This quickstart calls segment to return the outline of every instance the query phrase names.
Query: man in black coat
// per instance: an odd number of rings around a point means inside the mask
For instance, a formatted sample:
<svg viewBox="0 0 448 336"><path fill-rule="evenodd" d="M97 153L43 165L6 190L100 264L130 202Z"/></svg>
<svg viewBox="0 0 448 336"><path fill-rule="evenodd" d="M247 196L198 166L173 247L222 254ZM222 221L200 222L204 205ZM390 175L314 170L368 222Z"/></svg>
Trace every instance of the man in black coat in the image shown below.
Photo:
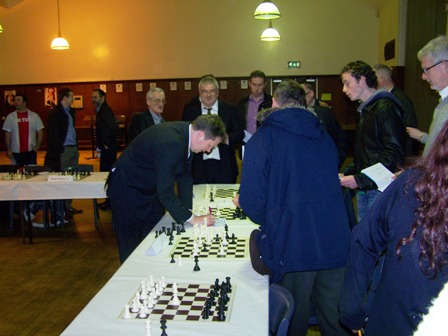
<svg viewBox="0 0 448 336"><path fill-rule="evenodd" d="M186 222L193 224L203 224L205 218L209 226L215 222L212 215L198 216L192 215L192 192L191 161L195 153L208 152L226 139L225 126L219 117L212 115L201 116L191 123L181 122L168 122L153 126L147 129L131 142L116 162L109 175L107 185L107 194L111 203L114 229L116 233L120 257L122 264L163 216L165 207L177 223ZM177 196L174 190L177 184Z"/></svg>
<svg viewBox="0 0 448 336"><path fill-rule="evenodd" d="M128 141L129 143L134 139L147 128L160 123L164 122L162 115L164 108L166 103L164 90L160 88L156 87L149 90L146 95L146 102L148 106L147 110L143 112L134 114L132 117L128 132Z"/></svg>
<svg viewBox="0 0 448 336"><path fill-rule="evenodd" d="M79 156L75 126L76 117L76 113L75 109L71 107L74 98L73 91L69 88L63 88L58 93L58 105L50 111L47 120L47 152L45 158L44 165L50 168L54 171L64 171L70 168L76 167L78 164ZM70 214L76 214L83 211L72 207L72 199L65 201L66 210Z"/></svg>
<svg viewBox="0 0 448 336"><path fill-rule="evenodd" d="M114 113L106 101L106 93L100 89L95 89L92 94L92 100L96 113L96 145L101 150L100 163L100 171L109 171L113 164L116 160L118 147L117 146L116 136L118 129L118 125Z"/></svg>
<svg viewBox="0 0 448 336"><path fill-rule="evenodd" d="M241 142L244 135L242 127L238 121L237 114L235 107L224 102L218 100L219 92L219 86L217 80L211 76L204 76L199 83L199 101L183 111L182 121L193 121L199 116L205 114L217 114L225 124L228 138L227 143L222 143L210 153L195 156L192 165L192 171L194 184L215 183L236 183L236 179L238 175L238 167L234 150L235 146Z"/></svg>
<svg viewBox="0 0 448 336"><path fill-rule="evenodd" d="M343 164L347 154L346 141L346 136L338 121L333 113L331 108L325 103L320 101L315 98L315 94L314 87L309 82L301 84L305 92L306 96L307 109L314 113L319 119L322 124L324 125L327 132L333 140L337 148L338 153L339 163L338 167L340 168Z"/></svg>

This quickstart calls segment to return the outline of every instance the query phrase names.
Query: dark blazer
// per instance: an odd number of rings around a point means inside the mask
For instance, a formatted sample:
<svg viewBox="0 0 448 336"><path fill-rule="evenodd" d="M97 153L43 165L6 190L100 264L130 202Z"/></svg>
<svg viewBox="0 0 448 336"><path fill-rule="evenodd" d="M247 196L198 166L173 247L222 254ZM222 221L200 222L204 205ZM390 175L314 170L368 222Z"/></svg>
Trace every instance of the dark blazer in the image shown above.
<svg viewBox="0 0 448 336"><path fill-rule="evenodd" d="M402 106L404 110L404 121L406 127L411 127L418 128L418 123L416 113L412 102L409 97L395 86L394 86L390 92L398 99ZM406 154L409 156L416 153L419 146L419 142L415 140L410 137L406 137Z"/></svg>
<svg viewBox="0 0 448 336"><path fill-rule="evenodd" d="M47 151L44 165L49 167L54 171L60 171L60 156L64 151L64 142L67 135L69 119L65 112L61 103L58 103L49 113L47 120L46 130L47 136ZM73 127L76 123L76 110L70 107L70 114L73 120Z"/></svg>
<svg viewBox="0 0 448 336"><path fill-rule="evenodd" d="M116 146L116 136L118 129L118 125L114 114L112 110L106 102L103 102L96 116L96 144L99 149L103 150L106 148L103 146L112 147Z"/></svg>
<svg viewBox="0 0 448 336"><path fill-rule="evenodd" d="M248 110L249 96L247 96L239 101L237 105L237 111L238 119L244 129L246 129L247 119ZM272 96L264 92L264 97L263 101L260 105L260 107L264 106L267 107L271 107L272 105Z"/></svg>
<svg viewBox="0 0 448 336"><path fill-rule="evenodd" d="M346 143L346 136L344 132L332 111L331 108L317 105L316 104L313 108L316 115L324 126L326 130L333 140L337 148L339 161L339 168L341 167L345 159L347 154Z"/></svg>
<svg viewBox="0 0 448 336"><path fill-rule="evenodd" d="M160 202L169 212L177 222L185 221L190 218L192 205L192 181L190 169L190 163L193 153L188 158L189 130L189 124L184 122L169 122L153 126L147 129L128 146L116 162L108 180L108 186L107 193L109 198L116 200L124 207L128 219L136 218L144 222L151 213L153 207L152 203ZM174 189L175 182L179 191L177 196Z"/></svg>
<svg viewBox="0 0 448 336"><path fill-rule="evenodd" d="M155 125L152 115L149 110L139 113L135 113L132 117L130 125L128 131L128 143L129 143L138 136L138 135L151 126Z"/></svg>
<svg viewBox="0 0 448 336"><path fill-rule="evenodd" d="M192 169L193 180L195 184L204 183L235 183L238 175L238 168L234 150L235 146L241 142L244 136L243 129L238 121L236 109L235 107L222 101L218 101L218 114L226 126L226 130L229 140L229 145L225 144L218 145L220 156L220 162L215 162L218 160L203 160L203 154L196 155L193 160ZM184 110L182 120L190 122L194 120L202 114L201 105L198 100L197 104L192 104Z"/></svg>

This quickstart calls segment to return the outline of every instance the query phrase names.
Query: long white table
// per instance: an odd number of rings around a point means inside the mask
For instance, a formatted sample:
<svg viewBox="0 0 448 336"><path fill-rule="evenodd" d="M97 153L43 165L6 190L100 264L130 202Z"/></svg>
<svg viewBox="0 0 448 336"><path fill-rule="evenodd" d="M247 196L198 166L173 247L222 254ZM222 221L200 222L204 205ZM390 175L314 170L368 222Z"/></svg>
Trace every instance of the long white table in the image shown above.
<svg viewBox="0 0 448 336"><path fill-rule="evenodd" d="M91 175L79 180L69 181L48 181L48 177L55 173L41 173L30 178L14 180L10 180L0 179L0 201L18 201L41 200L83 199L91 199L106 198L107 196L104 188L108 172L93 172ZM29 237L29 243L32 243L32 232L31 223L28 223ZM25 234L23 218L21 218L22 237L25 244ZM99 219L94 208L95 224L98 230Z"/></svg>
<svg viewBox="0 0 448 336"><path fill-rule="evenodd" d="M146 255L148 250L156 240L154 231L152 231L102 289L97 294L63 333L63 335L108 335L146 335L145 320L125 320L120 316L126 304L130 301L140 285L141 281L152 275L157 282L163 275L167 283L176 282L180 284L212 284L218 277L222 282L229 275L234 290L232 307L228 321L222 322L198 321L192 322L167 321L167 334L171 336L180 335L184 336L211 335L268 335L268 277L259 275L252 268L249 257L242 259L224 259L212 258L200 259L199 265L201 270L197 272L193 271L194 259L182 259L182 267L175 263L170 263L172 248L166 239L162 249L157 255L151 256ZM205 207L218 205L222 207L232 206L230 200L216 199L211 203L204 196L204 186L196 186L194 190L194 202L196 206ZM238 236L249 236L251 231L257 226L247 220L228 220L229 234L234 233ZM166 214L154 229L159 231L163 226L171 227L172 219L170 215ZM151 332L153 336L161 334L159 321L153 321ZM182 235L192 235L194 231L190 224L186 224L185 228L187 232Z"/></svg>

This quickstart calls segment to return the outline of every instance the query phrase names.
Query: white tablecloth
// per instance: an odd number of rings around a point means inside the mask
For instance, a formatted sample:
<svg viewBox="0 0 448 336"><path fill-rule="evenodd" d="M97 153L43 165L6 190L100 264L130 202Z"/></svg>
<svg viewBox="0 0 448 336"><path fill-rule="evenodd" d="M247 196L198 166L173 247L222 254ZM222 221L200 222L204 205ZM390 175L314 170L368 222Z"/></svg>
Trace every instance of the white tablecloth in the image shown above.
<svg viewBox="0 0 448 336"><path fill-rule="evenodd" d="M18 180L0 180L0 200L45 200L68 199L86 199L107 198L104 188L105 182L108 175L108 172L95 172L90 175L80 180L51 182L47 181L48 177L51 173L38 175L28 179Z"/></svg>
<svg viewBox="0 0 448 336"><path fill-rule="evenodd" d="M229 275L235 292L229 321L221 322L210 322L206 321L188 322L168 321L166 333L171 336L180 335L184 336L211 335L232 335L259 336L268 334L268 277L260 275L253 270L250 261L249 256L245 259L200 259L200 272L193 272L194 260L183 258L181 267L176 263L170 263L172 247L168 245L167 238L160 253L154 257L145 255L156 239L152 231L109 281L97 294L65 331L62 335L108 335L146 335L145 323L141 320L126 320L118 317L141 284L139 283L152 274L156 280L164 276L167 283L199 283L212 284L218 277L222 282ZM235 233L236 236L248 236L256 226L248 220L228 220L229 234ZM195 203L207 204L207 197L204 197L204 186L196 186L194 190ZM167 213L157 225L156 230L159 230L162 226L171 227L172 217ZM152 335L161 335L160 323L153 321L151 331ZM190 224L186 224L187 235L191 235L194 231ZM220 199L221 203L229 207L232 201Z"/></svg>

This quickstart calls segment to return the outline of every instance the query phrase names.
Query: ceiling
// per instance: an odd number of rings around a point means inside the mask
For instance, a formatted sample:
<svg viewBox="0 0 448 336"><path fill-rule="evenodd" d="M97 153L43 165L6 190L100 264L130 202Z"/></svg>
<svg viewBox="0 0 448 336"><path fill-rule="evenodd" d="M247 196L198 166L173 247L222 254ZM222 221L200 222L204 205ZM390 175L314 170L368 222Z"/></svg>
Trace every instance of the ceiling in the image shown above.
<svg viewBox="0 0 448 336"><path fill-rule="evenodd" d="M361 2L374 8L379 9L381 6L386 0L355 0ZM23 1L24 0L0 0L0 7L2 7L8 9L13 7Z"/></svg>

